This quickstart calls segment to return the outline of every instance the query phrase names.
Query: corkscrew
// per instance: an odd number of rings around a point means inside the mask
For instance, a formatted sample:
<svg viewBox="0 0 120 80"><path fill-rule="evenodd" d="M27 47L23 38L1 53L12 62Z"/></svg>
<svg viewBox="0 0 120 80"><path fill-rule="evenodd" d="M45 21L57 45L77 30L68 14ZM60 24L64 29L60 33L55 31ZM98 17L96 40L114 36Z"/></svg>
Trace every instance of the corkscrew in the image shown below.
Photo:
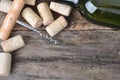
<svg viewBox="0 0 120 80"><path fill-rule="evenodd" d="M22 21L18 20L16 22L24 27L29 29L35 32L39 33L40 37L42 37L42 38L47 40L55 44L60 44L60 41L59 41L55 39L53 39L53 37L48 36L50 35L44 34L40 31L34 28L30 25Z"/></svg>

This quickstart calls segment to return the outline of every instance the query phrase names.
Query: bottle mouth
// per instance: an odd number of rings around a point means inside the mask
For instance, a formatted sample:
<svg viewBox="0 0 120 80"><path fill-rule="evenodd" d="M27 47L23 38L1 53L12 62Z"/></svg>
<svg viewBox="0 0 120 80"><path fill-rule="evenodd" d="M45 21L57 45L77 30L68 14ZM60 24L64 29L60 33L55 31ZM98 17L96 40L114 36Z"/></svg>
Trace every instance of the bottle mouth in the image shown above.
<svg viewBox="0 0 120 80"><path fill-rule="evenodd" d="M78 0L73 0L76 5L78 2Z"/></svg>
<svg viewBox="0 0 120 80"><path fill-rule="evenodd" d="M65 0L67 1L74 2L72 3L77 4L79 0Z"/></svg>

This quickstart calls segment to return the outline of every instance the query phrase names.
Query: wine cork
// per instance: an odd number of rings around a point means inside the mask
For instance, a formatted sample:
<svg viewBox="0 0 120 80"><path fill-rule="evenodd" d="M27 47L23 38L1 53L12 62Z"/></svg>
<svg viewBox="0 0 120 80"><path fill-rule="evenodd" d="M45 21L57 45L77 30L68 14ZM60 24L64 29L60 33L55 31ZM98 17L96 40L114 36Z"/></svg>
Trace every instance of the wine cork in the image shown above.
<svg viewBox="0 0 120 80"><path fill-rule="evenodd" d="M16 50L24 46L25 44L21 35L17 35L17 36L11 38L2 42L1 41L1 45L4 51L7 52L11 52Z"/></svg>
<svg viewBox="0 0 120 80"><path fill-rule="evenodd" d="M47 26L48 25L54 21L54 19L49 7L47 3L45 2L40 3L37 7L38 11L39 11L39 13L43 20L43 25Z"/></svg>
<svg viewBox="0 0 120 80"><path fill-rule="evenodd" d="M65 16L69 16L72 9L73 8L69 5L64 4L55 2L52 1L50 4L50 8L51 10L56 12Z"/></svg>
<svg viewBox="0 0 120 80"><path fill-rule="evenodd" d="M0 76L9 76L11 69L11 57L12 57L10 53L0 53Z"/></svg>
<svg viewBox="0 0 120 80"><path fill-rule="evenodd" d="M12 1L8 0L1 0L0 3L0 11L7 13L9 11L12 4Z"/></svg>
<svg viewBox="0 0 120 80"><path fill-rule="evenodd" d="M29 9L28 7L24 9L22 13L23 18L31 25L35 28L36 28L40 27L42 23L42 19L30 8Z"/></svg>
<svg viewBox="0 0 120 80"><path fill-rule="evenodd" d="M68 25L67 20L62 16L60 16L60 17L48 26L47 25L46 30L51 37L52 35L52 37L56 35Z"/></svg>
<svg viewBox="0 0 120 80"><path fill-rule="evenodd" d="M0 0L0 11L7 13L10 9L12 5L13 1L9 0ZM27 4L33 6L35 5L36 0L26 0L25 4Z"/></svg>
<svg viewBox="0 0 120 80"><path fill-rule="evenodd" d="M26 4L34 6L36 1L37 0L26 0Z"/></svg>

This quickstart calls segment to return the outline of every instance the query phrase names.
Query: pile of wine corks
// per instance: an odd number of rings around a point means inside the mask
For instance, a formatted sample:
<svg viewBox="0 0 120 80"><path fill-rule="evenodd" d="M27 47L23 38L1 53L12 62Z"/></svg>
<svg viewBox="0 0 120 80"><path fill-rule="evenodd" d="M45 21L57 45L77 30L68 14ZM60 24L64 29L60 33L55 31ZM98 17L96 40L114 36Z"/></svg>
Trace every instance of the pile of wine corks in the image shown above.
<svg viewBox="0 0 120 80"><path fill-rule="evenodd" d="M22 12L22 17L31 25L35 28L40 28L42 24L43 25L47 28L46 29L47 33L52 37L54 37L56 35L68 25L68 23L65 17L64 16L68 17L70 14L72 7L68 5L55 2L51 1L49 5L47 2L42 2L37 5L37 7L36 7L39 13L38 15L34 10L33 11L30 7L26 7ZM53 10L55 12L61 14L61 16L59 16L55 21L54 16L52 13Z"/></svg>
<svg viewBox="0 0 120 80"><path fill-rule="evenodd" d="M52 37L56 36L56 35L64 29L68 24L67 19L66 21L66 17L68 17L69 16L72 9L72 7L68 5L55 2L51 1L49 5L47 2L41 2L37 5L36 9L38 10L39 14L36 13L32 8L28 7L24 8L21 13L22 17L33 27L36 28L36 29L41 27L41 25L44 25L46 28L46 32ZM10 74L11 68L11 61L12 55L11 53L16 50L25 46L25 43L21 35L16 35L18 36L13 37L3 41L2 43L1 41L1 45L4 52L0 53L0 76L8 76ZM35 4L36 0L26 0L26 4L28 4L34 6L35 6ZM53 15L52 11L56 13L56 14L60 14L60 16L56 19L54 19L54 15ZM3 1L3 5L0 3L1 8L4 4L6 4L4 0L0 0ZM7 12L8 10L8 8L5 8L3 11L3 12ZM8 3L7 5L9 4L9 8L12 3L9 3ZM1 12L2 10L3 9L0 9ZM10 0L5 0L8 1Z"/></svg>
<svg viewBox="0 0 120 80"><path fill-rule="evenodd" d="M24 41L21 35L17 35L17 36L11 38L2 42L1 41L1 45L2 47L4 52L0 53L0 76L8 76L10 74L11 68L12 53L12 52L18 49L24 47L22 46L26 46L25 45Z"/></svg>

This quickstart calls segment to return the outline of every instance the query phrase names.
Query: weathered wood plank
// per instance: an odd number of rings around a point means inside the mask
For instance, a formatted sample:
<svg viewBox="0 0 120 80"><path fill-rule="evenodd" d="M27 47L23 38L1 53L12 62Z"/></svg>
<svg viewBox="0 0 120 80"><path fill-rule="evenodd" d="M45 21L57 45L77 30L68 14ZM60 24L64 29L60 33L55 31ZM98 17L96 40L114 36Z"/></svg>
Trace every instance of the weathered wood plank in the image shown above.
<svg viewBox="0 0 120 80"><path fill-rule="evenodd" d="M120 78L120 31L102 30L93 30L89 31L64 31L58 35L56 36L64 42L60 45L55 45L44 40L39 37L39 35L33 32L27 31L17 31L12 33L12 37L18 34L22 35L25 41L26 45L25 47L20 49L13 52L13 56L12 71L10 76L8 77L0 77L1 80L48 80L50 79L55 80L59 79L60 80L119 80ZM1 49L0 49L1 52L3 50Z"/></svg>
<svg viewBox="0 0 120 80"><path fill-rule="evenodd" d="M1 80L48 80L50 79L55 80L59 79L60 80L119 80L120 78L120 45L119 47L120 41L120 31L112 31L111 28L96 25L91 23L87 21L81 16L77 10L73 9L72 13L71 13L70 17L67 18L69 22L69 26L64 30L82 30L80 31L64 31L58 35L56 37L62 40L64 42L60 45L55 45L44 40L39 37L39 34L29 31L20 31L23 30L27 30L19 25L17 23L11 36L15 36L15 35L19 34L23 35L26 45L25 47L20 49L13 52L13 56L12 71L10 76L6 77L0 77ZM0 25L2 25L2 22L5 16L5 13L0 12ZM43 1L47 1L49 2L51 0L37 0L36 6L39 2ZM54 17L57 18L58 15L55 13ZM45 30L43 26L40 30ZM2 48L0 48L0 52L2 52ZM31 7L34 8L36 7Z"/></svg>

